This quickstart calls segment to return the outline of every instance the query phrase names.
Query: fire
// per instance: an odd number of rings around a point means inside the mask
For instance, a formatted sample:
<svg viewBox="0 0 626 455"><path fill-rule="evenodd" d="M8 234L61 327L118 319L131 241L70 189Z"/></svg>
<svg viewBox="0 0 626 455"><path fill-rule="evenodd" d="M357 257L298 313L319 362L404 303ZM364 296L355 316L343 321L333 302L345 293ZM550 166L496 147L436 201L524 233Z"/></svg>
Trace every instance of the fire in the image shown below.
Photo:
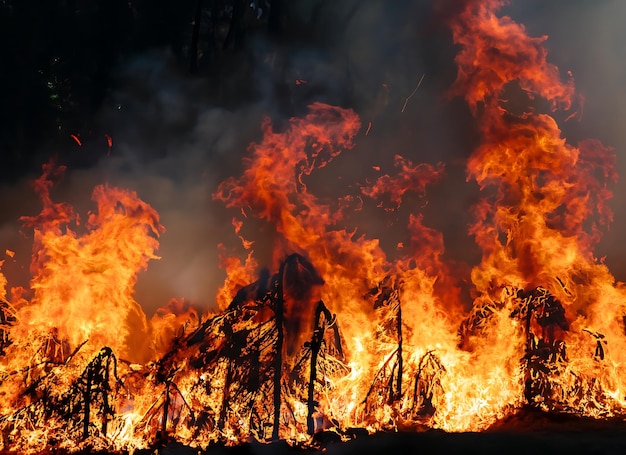
<svg viewBox="0 0 626 455"><path fill-rule="evenodd" d="M546 60L546 52L541 43L545 38L529 38L522 27L508 18L498 18L495 14L502 2L471 2L452 24L454 39L464 47L457 57L459 71L454 90L463 94L478 120L483 142L468 160L468 176L476 181L488 195L474 209L476 220L470 229L483 251L483 260L472 272L472 281L487 306L498 300L502 289L517 290L527 297L541 288L542 296L537 303L535 318L526 324L537 324L528 343L544 345L527 347L525 355L530 363L540 348L549 354L552 374L540 379L550 391L549 404L542 403L542 407L572 409L587 415L612 415L623 407L623 393L604 395L609 390L624 390L619 380L624 360L624 293L603 263L594 257L593 248L599 239L600 228L611 222L612 214L607 202L612 195L606 186L616 179L614 154L596 140L583 141L576 147L567 143L554 117L537 111L532 102L537 97L544 99L555 112L559 108L570 110L574 104L574 88L571 74L566 83L560 80L557 68ZM509 108L502 99L513 82L521 92L509 95L527 99L523 110ZM580 392L592 385L598 389L585 391L593 396L594 406L579 406ZM609 339L610 361L598 365L599 353L594 344L604 352L605 337ZM528 399L542 401L547 397L535 389L526 391ZM560 399L559 394L575 397ZM575 378L571 382L557 377ZM533 319L528 308L527 320Z"/></svg>
<svg viewBox="0 0 626 455"><path fill-rule="evenodd" d="M157 237L163 229L154 210L138 199L134 193L106 186L96 186L92 196L98 208L86 218L84 235L78 235L70 225L80 226L80 219L67 204L54 204L49 196L50 178L64 170L48 163L44 168L44 175L34 183L45 206L39 216L21 218L25 225L34 228L34 252L31 267L33 296L29 304L18 313L21 323L15 328L18 339L22 330L27 334L58 332L59 340L72 348L87 340L97 346L107 345L126 358L131 358L142 350L131 347L131 336L141 336L147 334L147 324L139 304L131 298L138 271L146 267L149 260L156 259Z"/></svg>
<svg viewBox="0 0 626 455"><path fill-rule="evenodd" d="M184 299L172 299L149 320L132 295L138 275L156 255L163 227L156 211L133 192L105 185L95 187L92 197L96 207L83 221L69 204L54 202L50 190L66 169L49 162L33 185L43 204L41 214L21 218L34 237L30 288L11 288L0 273L0 450L36 453L50 448L132 450L172 439L197 448L216 442L234 445L252 438L262 441L283 439L295 444L315 444L315 434L326 431L348 440L361 431L442 429L448 431L481 431L524 406L599 418L624 415L626 403L626 289L593 253L601 232L612 220L609 185L616 179L613 151L592 139L571 146L561 132L558 121L568 121L579 102L571 75L563 82L557 67L548 62L543 38L532 38L511 18L498 15L503 0L467 0L450 22L453 40L459 46L457 78L451 93L464 97L477 124L482 142L467 161L467 178L480 186L482 198L471 210L475 218L468 230L482 251L481 263L465 268L448 262L443 235L431 227L414 198L424 199L445 173L445 163L416 164L397 154L394 173L383 175L381 165L369 166L379 177L358 185L358 192L331 199L311 192L312 178L341 154L358 154L358 137L366 134L355 111L314 102L306 115L279 128L264 121L262 140L250 146L242 175L222 181L212 196L233 211L232 224L242 250L219 245L220 263L228 275L216 298L217 311L202 316ZM408 210L407 239L390 255L378 240L347 226L351 215L369 205L384 214ZM460 282L471 282L472 303L464 300ZM261 268L259 248L269 248L267 268Z"/></svg>

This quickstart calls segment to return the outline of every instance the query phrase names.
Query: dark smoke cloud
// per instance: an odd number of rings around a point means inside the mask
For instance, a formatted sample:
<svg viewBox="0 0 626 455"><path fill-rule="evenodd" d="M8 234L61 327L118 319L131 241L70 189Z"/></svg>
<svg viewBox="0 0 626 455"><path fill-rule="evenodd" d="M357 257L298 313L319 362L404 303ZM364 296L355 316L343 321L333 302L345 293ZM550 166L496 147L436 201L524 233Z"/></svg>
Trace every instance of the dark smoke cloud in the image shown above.
<svg viewBox="0 0 626 455"><path fill-rule="evenodd" d="M443 2L428 0L359 0L332 2L292 1L292 19L304 29L299 39L280 44L255 35L249 36L245 50L232 61L224 61L221 71L228 75L217 88L205 78L184 75L167 49L129 58L116 72L117 89L111 92L99 117L99 126L114 138L111 153L92 160L96 165L72 167L72 160L83 163L76 155L94 152L88 145L66 156L69 173L52 196L73 203L82 214L90 208L89 196L94 185L104 182L138 191L139 196L157 209L167 230L161 237L160 261L153 261L139 279L136 297L149 314L172 297L186 297L203 309L214 307L214 295L225 274L218 268L217 244L238 245L230 224L231 214L210 197L222 179L241 173L241 160L249 143L260 138L260 123L267 114L279 128L291 116L303 114L309 102L320 101L356 109L364 125L356 146L311 179L310 188L323 196L335 196L357 191L357 184L378 176L371 166L381 166L384 172L393 172L393 156L400 153L415 162L446 163L446 176L426 192L428 202L416 199L393 214L356 214L351 222L361 225L360 232L383 238L383 245L393 253L396 242L401 241L410 209L424 212L424 224L443 232L448 257L472 265L480 255L467 233L468 209L479 197L474 184L465 182L465 162L476 143L472 121L462 100L447 98L447 89L455 78L454 49L444 22ZM626 138L621 132L626 106L624 34L621 22L626 8L622 1L517 0L503 10L526 25L531 35L549 35L550 60L565 70L572 69L579 89L587 100L582 121L569 123L565 129L575 139L594 137L617 149L621 176L626 174L623 152ZM0 246L17 250L16 259L28 263L30 240L19 232L18 216L39 211L35 196L23 180L15 186L0 190L3 211L0 223ZM626 223L623 180L615 190L615 223L599 250L610 254L606 260L620 279L626 279L626 247L619 236ZM3 270L25 285L26 271L8 261ZM246 231L263 251L263 239L253 227ZM423 83L414 91L423 75Z"/></svg>

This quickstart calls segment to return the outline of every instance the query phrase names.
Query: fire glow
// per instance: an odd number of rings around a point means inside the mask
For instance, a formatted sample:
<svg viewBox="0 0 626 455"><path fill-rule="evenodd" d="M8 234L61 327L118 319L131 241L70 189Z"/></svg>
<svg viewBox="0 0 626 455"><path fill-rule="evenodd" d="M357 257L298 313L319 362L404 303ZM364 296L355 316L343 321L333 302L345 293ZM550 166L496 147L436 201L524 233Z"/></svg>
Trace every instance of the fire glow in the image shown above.
<svg viewBox="0 0 626 455"><path fill-rule="evenodd" d="M316 433L329 430L348 440L360 428L373 432L391 429L481 431L527 404L546 412L565 413L601 419L626 415L626 289L592 253L602 230L611 220L609 185L616 179L614 153L593 139L572 146L562 136L556 117L570 118L577 102L572 76L562 79L557 68L547 61L542 38L532 38L510 18L497 16L502 0L469 1L450 22L454 41L459 46L457 78L451 92L465 99L477 123L482 144L467 159L467 176L481 187L483 197L473 208L469 231L482 251L482 259L465 278L443 259L444 239L415 207L405 207L406 193L424 194L445 172L445 164L416 164L400 156L395 157L396 172L360 186L360 195L327 201L309 191L306 179L342 153L350 153L364 128L353 110L316 103L279 133L268 120L263 126L263 140L250 146L242 175L222 181L212 196L232 209L234 230L247 254L243 260L221 245L221 264L228 275L216 298L219 311L200 318L184 301L173 300L149 320L132 296L138 273L157 257L158 237L163 231L157 212L133 192L101 184L92 191L97 208L83 221L68 204L53 202L49 190L65 169L48 163L34 186L44 205L40 214L21 219L34 233L31 289L11 288L0 273L0 450L37 453L50 448L120 450L147 448L166 439L201 448L217 442L235 445L253 438L260 441L286 440L294 444L311 444ZM391 261L378 241L345 229L344 220L365 198L389 210L412 210L407 228L410 239L401 246L402 257ZM273 263L261 271L244 228L254 218L272 227ZM459 281L471 282L472 305L462 299ZM510 95L525 100L514 109L503 99ZM539 111L537 99L544 101L550 114Z"/></svg>

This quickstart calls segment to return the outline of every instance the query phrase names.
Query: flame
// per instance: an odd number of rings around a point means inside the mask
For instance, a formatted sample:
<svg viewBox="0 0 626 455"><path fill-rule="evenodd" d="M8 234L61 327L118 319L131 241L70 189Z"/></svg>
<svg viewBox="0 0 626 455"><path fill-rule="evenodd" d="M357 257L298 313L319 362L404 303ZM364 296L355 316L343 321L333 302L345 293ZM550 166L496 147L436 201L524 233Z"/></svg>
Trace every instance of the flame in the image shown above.
<svg viewBox="0 0 626 455"><path fill-rule="evenodd" d="M97 207L82 224L70 204L53 202L49 191L66 169L51 162L43 166L43 175L32 183L43 204L41 214L21 218L24 225L33 229L34 239L30 289L13 288L9 299L6 295L6 278L0 274L0 283L3 293L0 299L2 363L0 370L1 407L4 429L9 425L22 439L12 447L22 452L43 450L47 440L58 438L62 447L72 448L73 437L62 422L40 413L42 393L49 401L68 402L67 392L81 387L81 372L97 361L106 367L105 377L117 377L118 355L126 368L132 362L144 362L160 353L159 341L169 347L174 336L172 327L179 327L185 310L169 304L175 319L148 322L140 306L132 297L138 272L146 268L149 260L157 259L158 237L163 231L157 212L137 197L136 193L104 185L97 186L91 195ZM48 426L21 427L22 422L16 416L36 417ZM111 410L105 407L102 417L105 426ZM126 415L123 420L128 424L130 418ZM88 376L94 383L98 378Z"/></svg>
<svg viewBox="0 0 626 455"><path fill-rule="evenodd" d="M315 195L312 177L344 153L359 163L358 136L366 134L355 111L314 102L306 115L277 128L266 119L261 141L250 145L242 174L223 181L212 196L233 212L232 225L240 250L219 244L220 263L227 276L216 297L217 311L202 316L183 298L173 298L149 320L132 296L138 273L157 257L158 238L164 231L156 211L132 192L100 184L91 195L97 207L83 222L70 204L53 202L50 190L66 169L49 162L33 185L44 205L40 214L21 218L34 236L30 289L14 287L7 293L7 279L0 275L0 449L31 453L52 449L134 450L172 439L197 448L219 441L233 446L252 438L263 441L284 439L294 444L314 444L314 433L328 430L347 440L358 431L438 428L448 431L482 431L524 406L597 418L625 415L626 289L593 253L601 232L612 220L609 185L616 180L614 153L595 139L572 145L564 139L558 122L571 121L582 98L576 95L571 74L563 82L557 67L548 62L543 37L533 38L509 17L497 15L504 0L466 0L449 23L457 46L457 77L450 93L465 98L482 139L467 161L467 179L482 191L468 230L482 251L481 263L466 268L449 260L442 233L430 227L419 203L445 175L445 164L414 163L397 154L394 172L384 175L382 165L368 166L378 177L358 186L359 193L330 198ZM377 209L377 215L407 213L406 239L397 239L397 250L388 256L377 239L349 227L352 213ZM462 282L469 283L472 301L463 298Z"/></svg>
<svg viewBox="0 0 626 455"><path fill-rule="evenodd" d="M596 140L586 140L575 146L568 144L562 134L555 116L539 112L533 102L540 96L554 112L571 109L575 100L574 85L571 75L563 82L556 67L547 61L547 53L542 44L546 37L531 38L526 35L524 28L507 17L497 17L496 13L504 2L493 1L469 2L452 24L454 41L463 47L457 58L458 72L453 91L463 94L479 125L483 143L468 159L468 179L474 179L486 195L474 208L475 220L470 229L483 253L482 262L472 270L472 281L484 302L498 301L503 289L528 290L542 288L551 296L544 303L563 308L563 320L537 318L535 332L548 331L542 339L554 349L561 341L567 346L568 365L554 366L554 375L545 379L553 389L553 403L544 406L573 409L586 415L611 414L623 408L623 398L609 399L604 392L592 391L596 405L580 407L576 398L557 398L559 393L575 395L580 387L603 384L599 389L606 391L624 388L618 380L623 363L624 328L622 318L625 303L622 284L617 285L606 266L593 255L593 248L600 238L600 229L612 221L612 213L607 203L612 195L607 186L616 180L614 153ZM599 366L592 347L595 341L584 332L591 327L598 340L609 338L611 360ZM565 378L576 378L571 385ZM562 311L553 309L552 316Z"/></svg>
<svg viewBox="0 0 626 455"><path fill-rule="evenodd" d="M69 205L53 203L49 193L51 178L60 176L64 169L49 164L44 167L44 174L34 183L45 207L38 216L21 218L25 225L34 228L33 261L31 265L33 296L29 305L20 310L19 317L22 322L16 329L30 334L57 331L59 339L73 348L87 340L97 346L107 345L126 358L131 359L136 351L129 346L131 331L140 336L146 333L147 324L141 307L132 298L137 272L146 267L149 260L157 258L158 236L163 229L154 210L139 199L135 193L106 186L97 186L92 195L98 209L87 217L84 235L78 235L69 224L80 226L80 220Z"/></svg>

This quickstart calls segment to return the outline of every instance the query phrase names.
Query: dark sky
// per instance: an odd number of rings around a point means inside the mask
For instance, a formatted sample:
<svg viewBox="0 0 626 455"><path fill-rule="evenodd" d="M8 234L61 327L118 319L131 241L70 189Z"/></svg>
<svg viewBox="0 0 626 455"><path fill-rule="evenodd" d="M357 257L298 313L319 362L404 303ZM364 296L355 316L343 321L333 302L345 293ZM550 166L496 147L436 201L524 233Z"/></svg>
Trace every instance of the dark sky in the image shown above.
<svg viewBox="0 0 626 455"><path fill-rule="evenodd" d="M471 238L467 237L468 207L479 197L474 184L465 182L465 161L476 144L473 125L463 101L446 96L455 75L454 48L443 20L442 2L430 0L354 0L338 2L294 0L279 35L268 32L267 17L248 9L241 43L212 54L205 48L197 71L190 75L187 55L195 2L111 2L117 6L103 9L101 1L47 2L64 6L72 3L82 12L83 25L53 9L33 22L25 12L11 25L11 36L5 36L5 87L7 92L1 140L4 184L0 185L0 247L17 251L15 261L6 261L4 269L12 284L26 284L32 235L19 227L18 216L36 214L40 207L26 180L35 176L40 163L55 154L70 168L52 197L72 203L82 214L92 207L88 197L95 185L106 182L138 191L139 196L157 209L167 230L161 238L160 261L154 261L140 277L136 297L149 313L172 297L186 297L203 308L212 307L214 293L224 276L217 266L217 243L236 244L228 212L210 198L220 180L239 173L248 142L259 139L261 121L267 114L279 125L291 116L303 114L310 102L321 101L356 109L365 125L373 124L368 135L360 134L355 148L333 163L333 170L318 176L326 189L341 195L371 175L372 165L389 165L397 152L416 162L446 163L446 177L428 191L423 223L443 231L448 257L471 265L479 256ZM626 35L623 25L626 4L620 0L514 0L502 11L525 25L532 36L548 35L549 59L564 72L572 70L579 93L586 99L583 117L562 126L570 143L594 137L615 148L620 176L626 175L626 134L622 133L626 110ZM614 189L615 221L597 250L620 280L626 280L626 246L621 236L626 227L626 181L623 177ZM366 218L360 231L383 238L383 246L395 244L403 226ZM51 93L71 95L63 111L49 105ZM423 83L405 106L405 101L423 75ZM104 134L112 136L114 145L109 154ZM216 30L219 45L225 40L223 27ZM79 134L83 144L80 148L69 134ZM205 28L200 41L209 39ZM43 20L53 16L67 21ZM6 19L8 3L2 2Z"/></svg>

